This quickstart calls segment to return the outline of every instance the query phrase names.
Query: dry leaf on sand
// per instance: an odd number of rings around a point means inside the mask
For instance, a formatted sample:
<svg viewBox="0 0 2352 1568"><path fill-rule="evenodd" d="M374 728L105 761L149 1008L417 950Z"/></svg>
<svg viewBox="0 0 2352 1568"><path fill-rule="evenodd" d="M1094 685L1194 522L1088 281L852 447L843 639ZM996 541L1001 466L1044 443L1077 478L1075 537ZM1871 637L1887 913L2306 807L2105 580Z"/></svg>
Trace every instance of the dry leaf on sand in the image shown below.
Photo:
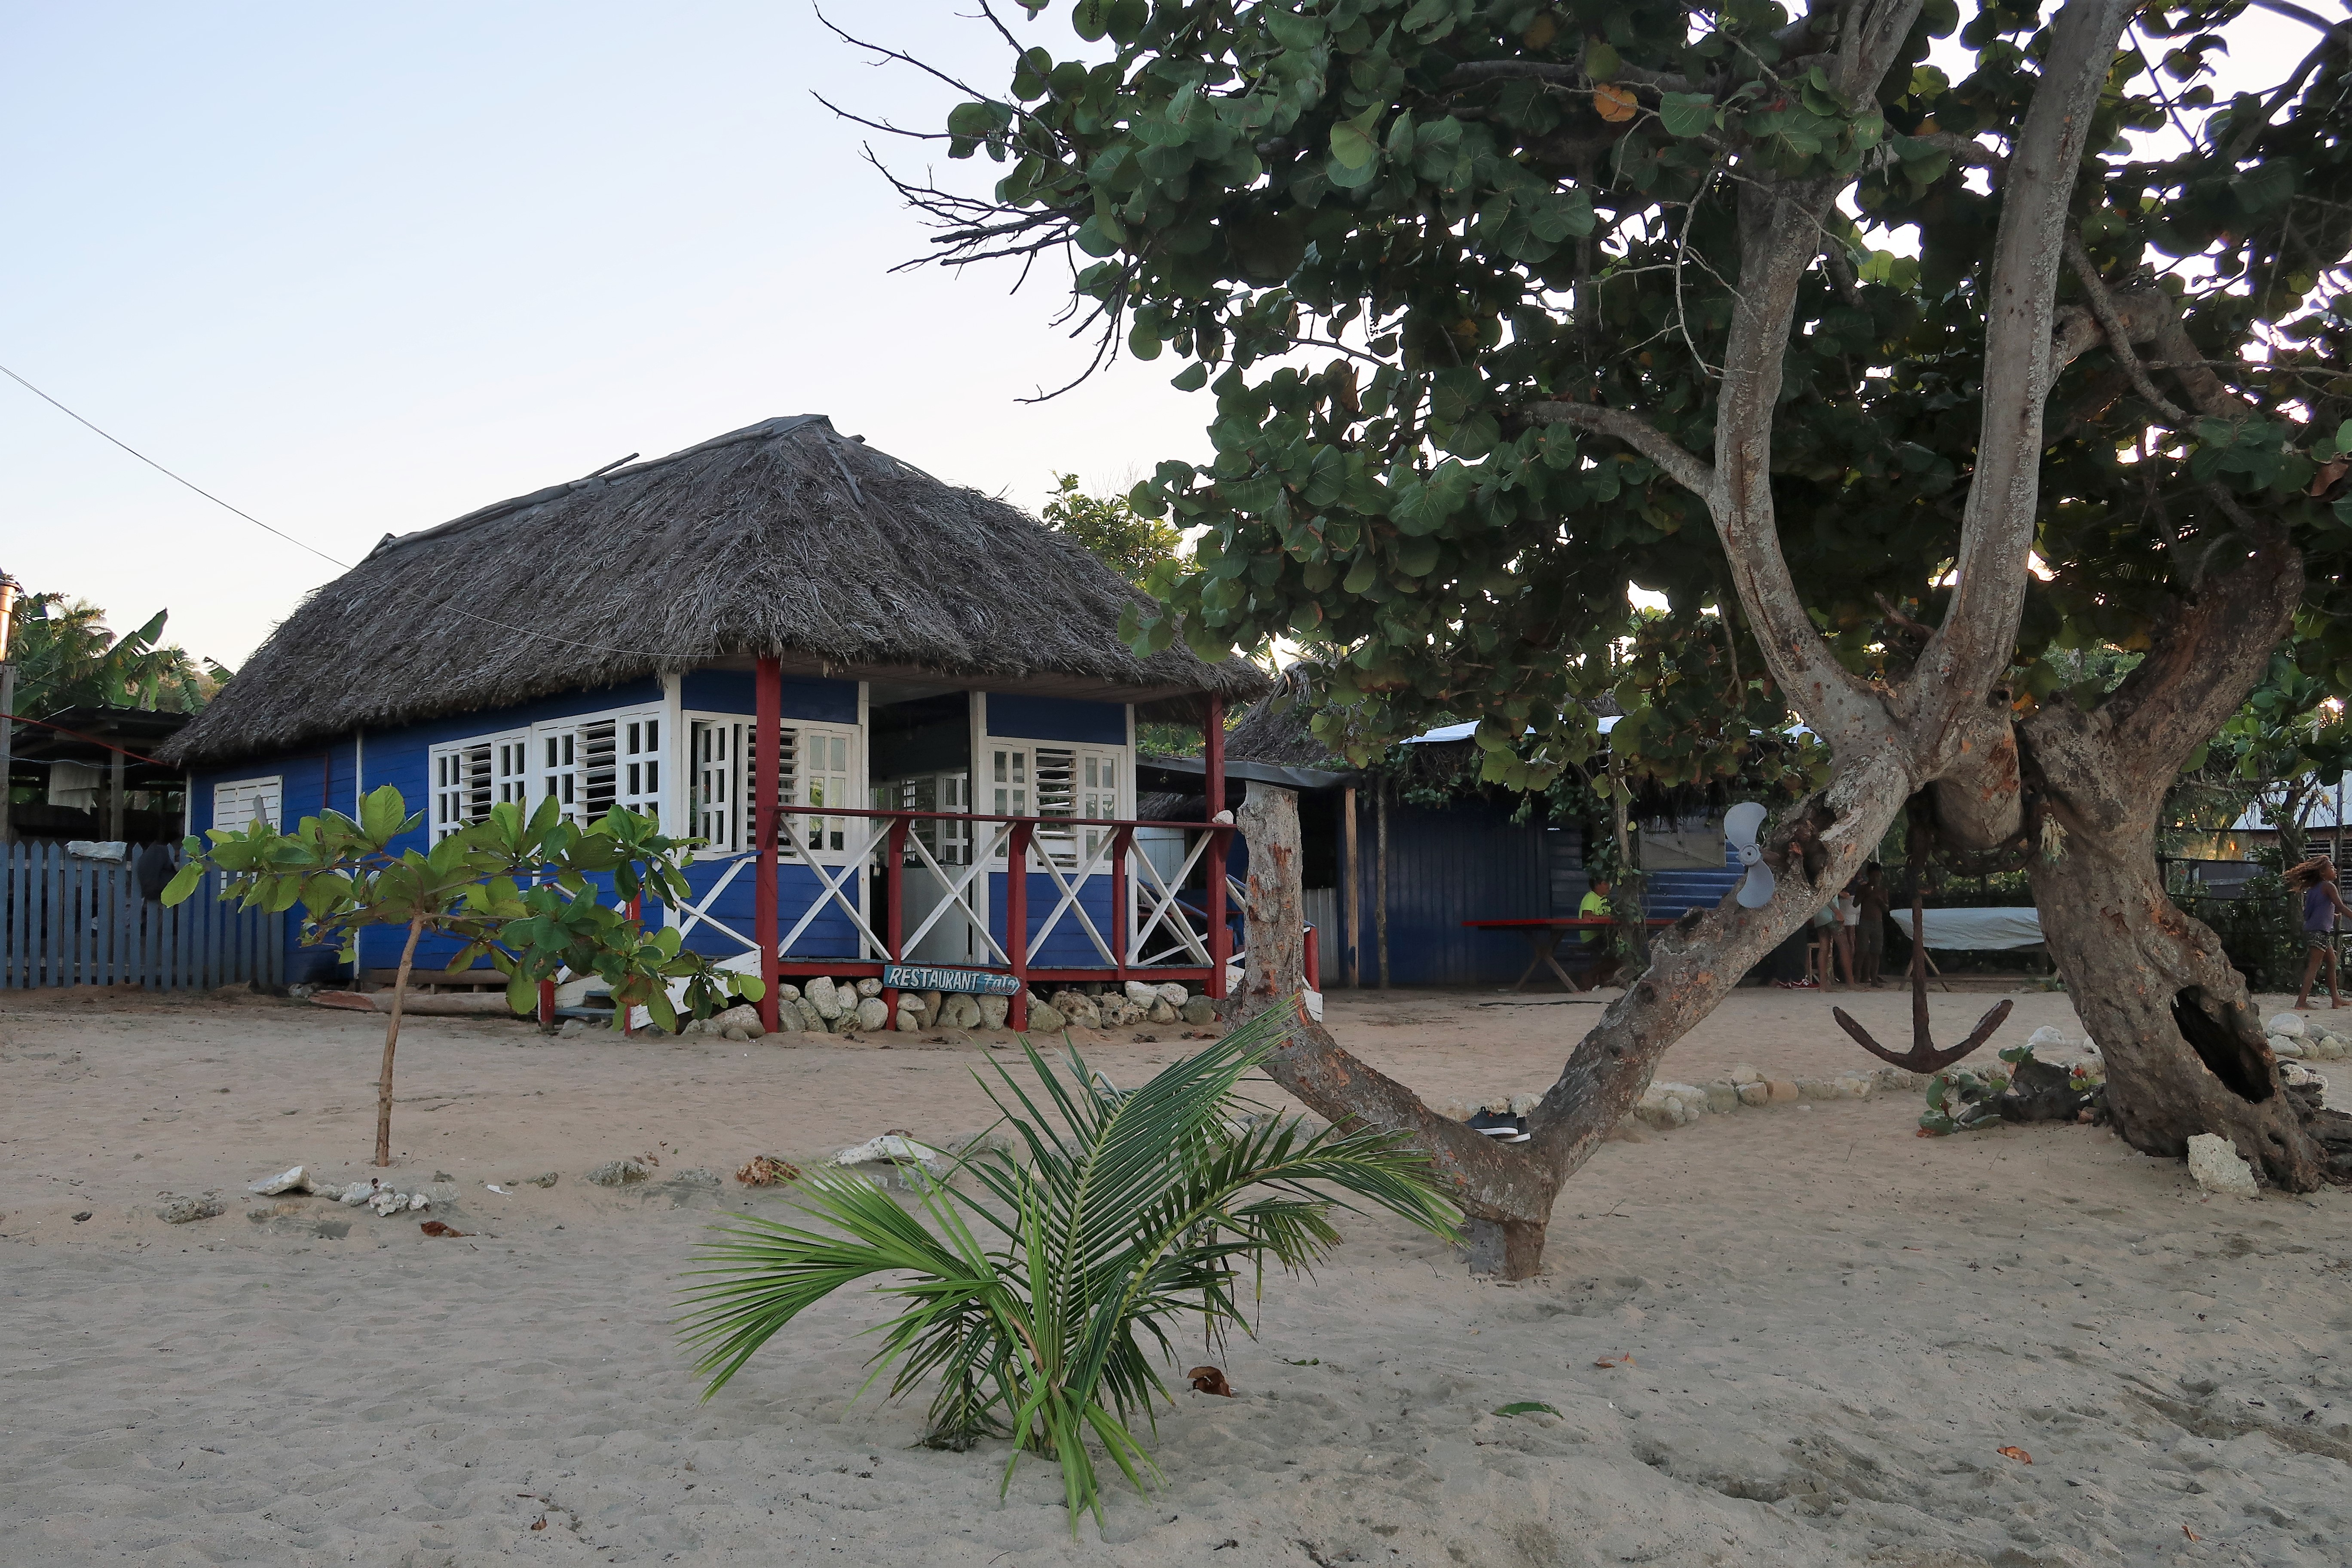
<svg viewBox="0 0 2352 1568"><path fill-rule="evenodd" d="M1997 1452L2000 1455L2025 1465L2030 1465L2033 1462L2030 1454L2021 1447L2012 1446L2004 1446L1998 1448Z"/></svg>
<svg viewBox="0 0 2352 1568"><path fill-rule="evenodd" d="M1206 1394L1233 1398L1234 1392L1221 1369L1205 1365L1191 1369L1186 1374L1193 1390Z"/></svg>
<svg viewBox="0 0 2352 1568"><path fill-rule="evenodd" d="M763 1186L785 1184L799 1179L802 1173L796 1166L776 1156L761 1154L754 1156L736 1172L736 1180L748 1185Z"/></svg>

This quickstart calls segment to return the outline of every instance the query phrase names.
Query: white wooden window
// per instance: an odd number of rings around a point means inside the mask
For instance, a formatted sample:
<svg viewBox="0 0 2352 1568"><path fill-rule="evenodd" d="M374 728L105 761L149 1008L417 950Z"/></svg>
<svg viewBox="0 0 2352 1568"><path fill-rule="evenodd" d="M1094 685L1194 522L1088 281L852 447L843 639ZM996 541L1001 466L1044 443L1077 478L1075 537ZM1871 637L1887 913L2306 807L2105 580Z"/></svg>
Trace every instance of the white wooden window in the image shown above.
<svg viewBox="0 0 2352 1568"><path fill-rule="evenodd" d="M1030 753L1026 747L992 747L991 751L991 777L992 787L992 813L999 816L1030 816Z"/></svg>
<svg viewBox="0 0 2352 1568"><path fill-rule="evenodd" d="M876 784L872 800L876 808L917 811L970 812L970 774L960 773L914 775ZM970 864L972 849L971 824L964 821L946 821L920 817L910 825L910 833L941 867ZM905 853L906 865L922 864L911 845Z"/></svg>
<svg viewBox="0 0 2352 1568"><path fill-rule="evenodd" d="M780 737L780 801L787 807L849 806L860 800L857 731L853 728L801 724L782 726ZM795 824L803 841L819 860L845 853L852 819L809 812Z"/></svg>
<svg viewBox="0 0 2352 1568"><path fill-rule="evenodd" d="M1036 844L1066 867L1093 856L1112 829L1055 825L1051 818L1117 819L1124 816L1124 749L1032 744L991 746L989 750L992 809L996 814L1045 817L1035 835Z"/></svg>
<svg viewBox="0 0 2352 1568"><path fill-rule="evenodd" d="M432 747L427 757L432 788L427 826L432 838L437 840L488 817L494 802L525 802L529 795L529 731L517 731L502 734L473 738Z"/></svg>
<svg viewBox="0 0 2352 1568"><path fill-rule="evenodd" d="M753 783L751 755L757 725L751 720L717 715L688 715L690 754L694 758L689 799L696 834L709 842L708 854L738 852L755 847ZM779 726L779 805L785 808L853 805L864 795L861 734L855 726L823 725L793 721ZM849 841L866 837L856 818L795 812L794 829L821 863L846 855ZM786 858L798 858L780 827L777 846Z"/></svg>
<svg viewBox="0 0 2352 1568"><path fill-rule="evenodd" d="M659 715L628 716L616 722L617 756L615 765L619 804L660 822L663 721Z"/></svg>
<svg viewBox="0 0 2352 1568"><path fill-rule="evenodd" d="M688 719L691 774L688 806L693 834L706 842L706 855L740 853L746 842L743 804L744 794L741 764L746 735L752 726L742 721L714 717Z"/></svg>
<svg viewBox="0 0 2352 1568"><path fill-rule="evenodd" d="M597 821L617 804L659 820L664 727L659 709L593 715L533 727L530 744L534 799L551 796L559 801L567 817L582 826Z"/></svg>
<svg viewBox="0 0 2352 1568"><path fill-rule="evenodd" d="M272 776L219 783L215 786L213 828L223 832L242 834L252 821L259 818L281 828L285 826L282 816L282 776Z"/></svg>

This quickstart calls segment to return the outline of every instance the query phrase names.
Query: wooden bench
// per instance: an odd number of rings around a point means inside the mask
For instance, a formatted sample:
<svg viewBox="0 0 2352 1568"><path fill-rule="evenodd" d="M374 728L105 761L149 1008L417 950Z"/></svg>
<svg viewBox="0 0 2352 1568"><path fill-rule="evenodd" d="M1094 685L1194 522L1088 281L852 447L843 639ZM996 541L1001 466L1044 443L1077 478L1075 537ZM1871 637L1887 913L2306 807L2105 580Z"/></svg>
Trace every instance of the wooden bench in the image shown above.
<svg viewBox="0 0 2352 1568"><path fill-rule="evenodd" d="M410 988L430 993L443 988L477 989L494 987L503 990L509 978L494 968L478 967L461 971L413 968L409 978ZM397 968L369 968L361 972L360 979L363 985L391 987L398 981Z"/></svg>

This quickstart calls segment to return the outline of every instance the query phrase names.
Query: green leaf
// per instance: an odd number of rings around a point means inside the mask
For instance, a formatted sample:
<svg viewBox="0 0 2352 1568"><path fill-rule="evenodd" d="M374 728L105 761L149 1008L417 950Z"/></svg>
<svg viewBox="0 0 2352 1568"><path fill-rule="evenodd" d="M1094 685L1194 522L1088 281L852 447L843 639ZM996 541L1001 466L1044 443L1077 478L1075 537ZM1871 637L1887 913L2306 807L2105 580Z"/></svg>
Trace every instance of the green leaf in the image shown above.
<svg viewBox="0 0 2352 1568"><path fill-rule="evenodd" d="M1715 101L1707 95L1669 92L1662 95L1659 111L1661 123L1671 136L1686 139L1701 136L1714 130L1717 122Z"/></svg>
<svg viewBox="0 0 2352 1568"><path fill-rule="evenodd" d="M1197 391L1206 384L1208 368L1205 363L1196 362L1171 380L1170 384L1177 390L1184 392Z"/></svg>
<svg viewBox="0 0 2352 1568"><path fill-rule="evenodd" d="M1557 1416L1561 1414L1556 1407L1545 1403L1534 1401L1519 1401L1498 1407L1492 1413L1498 1416L1514 1417L1523 1415L1541 1413Z"/></svg>
<svg viewBox="0 0 2352 1568"><path fill-rule="evenodd" d="M1336 122L1330 131L1329 142L1334 162L1341 168L1352 172L1370 169L1380 151L1373 135L1383 108L1377 104L1355 118Z"/></svg>
<svg viewBox="0 0 2352 1568"><path fill-rule="evenodd" d="M163 891L160 901L166 907L177 906L190 897L201 884L208 867L200 859L192 858L182 864Z"/></svg>
<svg viewBox="0 0 2352 1568"><path fill-rule="evenodd" d="M1618 51L1606 41L1599 38L1590 38L1586 45L1583 62L1586 74L1596 83L1612 82L1621 68L1622 62Z"/></svg>
<svg viewBox="0 0 2352 1568"><path fill-rule="evenodd" d="M1408 575L1416 578L1426 576L1436 565L1440 553L1439 542L1433 537L1405 537L1398 541L1392 552L1392 558L1400 569Z"/></svg>

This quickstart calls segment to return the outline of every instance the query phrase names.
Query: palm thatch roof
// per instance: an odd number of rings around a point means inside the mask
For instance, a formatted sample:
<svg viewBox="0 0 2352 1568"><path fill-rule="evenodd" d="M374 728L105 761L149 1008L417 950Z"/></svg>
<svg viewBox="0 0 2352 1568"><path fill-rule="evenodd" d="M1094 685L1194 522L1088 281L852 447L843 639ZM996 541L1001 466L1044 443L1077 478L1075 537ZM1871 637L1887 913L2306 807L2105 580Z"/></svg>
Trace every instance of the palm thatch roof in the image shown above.
<svg viewBox="0 0 2352 1568"><path fill-rule="evenodd" d="M1177 714L1204 693L1247 700L1265 689L1265 677L1239 658L1213 667L1179 647L1139 658L1118 637L1120 613L1143 596L1076 543L1008 504L944 482L835 430L824 416L770 419L675 454L506 500L421 532L384 539L359 566L315 592L266 642L163 754L184 766L281 750L312 740L703 667L748 668L755 657L779 657L788 671L959 684L1144 704L1147 715Z"/></svg>

